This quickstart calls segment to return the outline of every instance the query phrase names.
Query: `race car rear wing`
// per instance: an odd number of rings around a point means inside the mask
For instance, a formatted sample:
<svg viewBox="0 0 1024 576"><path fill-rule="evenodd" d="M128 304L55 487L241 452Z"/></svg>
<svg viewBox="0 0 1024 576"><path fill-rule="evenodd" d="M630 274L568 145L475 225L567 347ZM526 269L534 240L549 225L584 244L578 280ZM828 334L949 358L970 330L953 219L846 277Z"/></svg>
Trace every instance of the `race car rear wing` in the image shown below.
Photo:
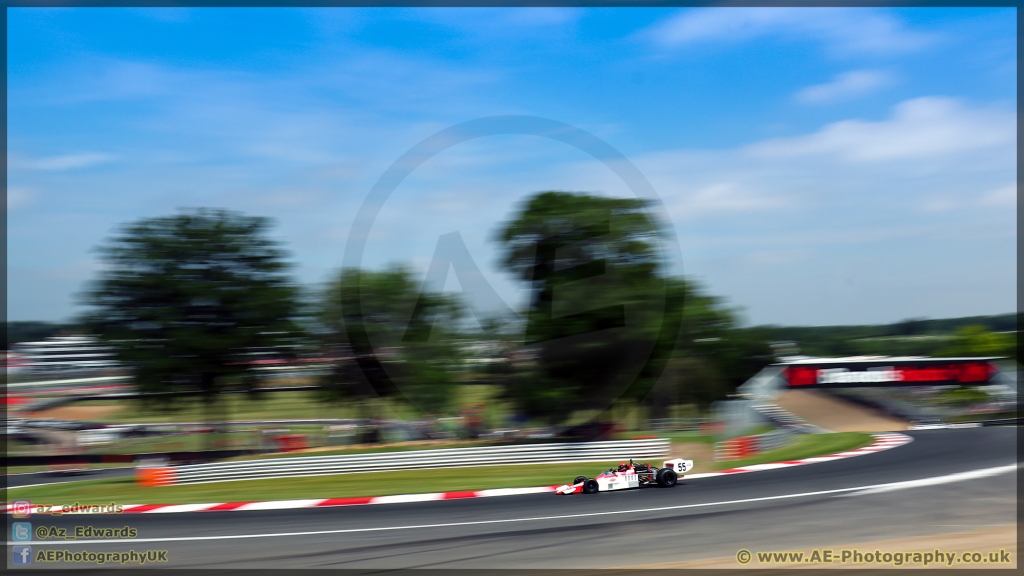
<svg viewBox="0 0 1024 576"><path fill-rule="evenodd" d="M668 468L674 470L679 476L693 468L693 461L679 458L665 461L663 464L663 468Z"/></svg>

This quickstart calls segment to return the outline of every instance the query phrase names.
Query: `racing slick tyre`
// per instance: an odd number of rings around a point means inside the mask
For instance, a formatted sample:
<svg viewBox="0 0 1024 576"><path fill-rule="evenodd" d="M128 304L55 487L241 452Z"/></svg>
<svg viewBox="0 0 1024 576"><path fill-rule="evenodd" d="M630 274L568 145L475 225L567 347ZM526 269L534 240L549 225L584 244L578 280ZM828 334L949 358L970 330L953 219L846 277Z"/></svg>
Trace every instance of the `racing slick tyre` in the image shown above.
<svg viewBox="0 0 1024 576"><path fill-rule="evenodd" d="M673 470L668 468L664 468L659 470L656 476L656 480L659 486L666 487L671 487L675 485L677 481L677 473Z"/></svg>
<svg viewBox="0 0 1024 576"><path fill-rule="evenodd" d="M576 477L572 484L574 485L577 484L582 483L586 481L586 477L584 476L579 476L577 477Z"/></svg>
<svg viewBox="0 0 1024 576"><path fill-rule="evenodd" d="M599 492L599 487L598 482L594 479L588 479L584 481L582 492L585 494L593 494Z"/></svg>

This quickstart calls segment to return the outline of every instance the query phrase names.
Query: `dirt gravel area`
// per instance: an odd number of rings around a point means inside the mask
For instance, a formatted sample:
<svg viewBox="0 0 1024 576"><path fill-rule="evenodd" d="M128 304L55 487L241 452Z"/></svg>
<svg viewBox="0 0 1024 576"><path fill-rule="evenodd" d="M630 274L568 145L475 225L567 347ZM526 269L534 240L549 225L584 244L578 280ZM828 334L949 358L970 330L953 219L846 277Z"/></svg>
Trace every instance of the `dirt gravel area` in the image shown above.
<svg viewBox="0 0 1024 576"><path fill-rule="evenodd" d="M52 419L82 421L93 421L98 420L112 413L122 409L122 406L114 405L106 406L102 405L94 406L80 406L68 405L32 413L26 416L37 419Z"/></svg>
<svg viewBox="0 0 1024 576"><path fill-rule="evenodd" d="M699 473L715 471L714 450L713 444L696 442L694 443L672 443L670 458L682 458L694 461L694 468L687 473ZM658 466L662 462L657 462Z"/></svg>
<svg viewBox="0 0 1024 576"><path fill-rule="evenodd" d="M1005 525L967 532L942 534L894 540L842 544L792 550L784 552L802 552L809 557L815 549L820 552L826 549L838 553L844 550L857 550L862 553L873 552L933 552L937 549L947 553L955 553L959 556L966 552L979 552L986 560L991 553L1009 552L1010 564L966 564L955 561L951 566L944 563L932 563L927 566L905 562L900 566L889 564L855 564L851 561L844 563L759 563L755 552L766 552L762 550L751 550L755 555L747 564L740 564L736 557L704 559L629 567L639 569L671 569L718 568L783 571L798 568L822 569L827 568L863 569L894 568L921 569L977 569L982 568L1017 569L1017 525ZM771 550L779 553L785 550Z"/></svg>
<svg viewBox="0 0 1024 576"><path fill-rule="evenodd" d="M837 432L876 432L906 430L909 424L905 421L890 417L865 407L846 401L822 391L812 390L787 390L776 399L775 403L790 412L816 425Z"/></svg>

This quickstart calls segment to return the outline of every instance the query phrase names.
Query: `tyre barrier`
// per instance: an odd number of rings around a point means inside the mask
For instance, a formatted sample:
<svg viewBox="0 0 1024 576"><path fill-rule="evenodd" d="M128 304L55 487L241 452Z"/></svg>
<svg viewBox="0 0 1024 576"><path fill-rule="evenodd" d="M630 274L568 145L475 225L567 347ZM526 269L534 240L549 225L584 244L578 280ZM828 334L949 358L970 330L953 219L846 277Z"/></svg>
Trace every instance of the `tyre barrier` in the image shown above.
<svg viewBox="0 0 1024 576"><path fill-rule="evenodd" d="M715 461L738 460L781 447L789 443L798 433L788 428L783 428L767 433L735 438L715 443Z"/></svg>
<svg viewBox="0 0 1024 576"><path fill-rule="evenodd" d="M166 467L138 468L136 476L137 484L145 486L163 486L175 484L192 484L216 482L374 472L386 470L410 470L521 464L591 462L666 457L670 451L670 442L667 438L636 440L575 443L559 443L390 452L313 457L291 457Z"/></svg>
<svg viewBox="0 0 1024 576"><path fill-rule="evenodd" d="M175 480L174 468L168 467L141 467L136 469L136 481L138 485L146 487L168 486L176 483Z"/></svg>

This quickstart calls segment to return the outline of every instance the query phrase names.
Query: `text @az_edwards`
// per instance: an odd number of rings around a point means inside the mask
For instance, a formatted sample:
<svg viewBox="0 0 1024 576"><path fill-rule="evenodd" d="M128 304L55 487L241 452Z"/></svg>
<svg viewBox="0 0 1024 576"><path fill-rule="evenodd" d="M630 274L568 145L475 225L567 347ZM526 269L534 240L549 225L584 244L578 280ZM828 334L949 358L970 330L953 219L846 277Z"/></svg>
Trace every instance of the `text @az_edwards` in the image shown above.
<svg viewBox="0 0 1024 576"><path fill-rule="evenodd" d="M74 526L69 528L41 525L34 528L34 533L37 540L60 539L66 540L89 539L131 539L137 537L138 533L136 528L128 526L117 528L112 528L88 526Z"/></svg>
<svg viewBox="0 0 1024 576"><path fill-rule="evenodd" d="M49 504L35 504L27 500L15 500L11 507L11 513L14 518L30 518L33 514L42 515L56 515L85 513L96 514L121 514L124 509L124 505L113 502L106 504L82 504L78 503L57 505Z"/></svg>
<svg viewBox="0 0 1024 576"><path fill-rule="evenodd" d="M736 559L739 564L746 565L755 559L757 564L867 564L897 566L910 565L928 566L933 565L1007 565L1012 563L1012 554L1004 549L986 553L970 551L959 553L937 549L925 552L915 551L891 551L848 549L813 549L809 552L797 551L787 551L779 552L769 551L753 554L748 550L744 549L737 552Z"/></svg>

